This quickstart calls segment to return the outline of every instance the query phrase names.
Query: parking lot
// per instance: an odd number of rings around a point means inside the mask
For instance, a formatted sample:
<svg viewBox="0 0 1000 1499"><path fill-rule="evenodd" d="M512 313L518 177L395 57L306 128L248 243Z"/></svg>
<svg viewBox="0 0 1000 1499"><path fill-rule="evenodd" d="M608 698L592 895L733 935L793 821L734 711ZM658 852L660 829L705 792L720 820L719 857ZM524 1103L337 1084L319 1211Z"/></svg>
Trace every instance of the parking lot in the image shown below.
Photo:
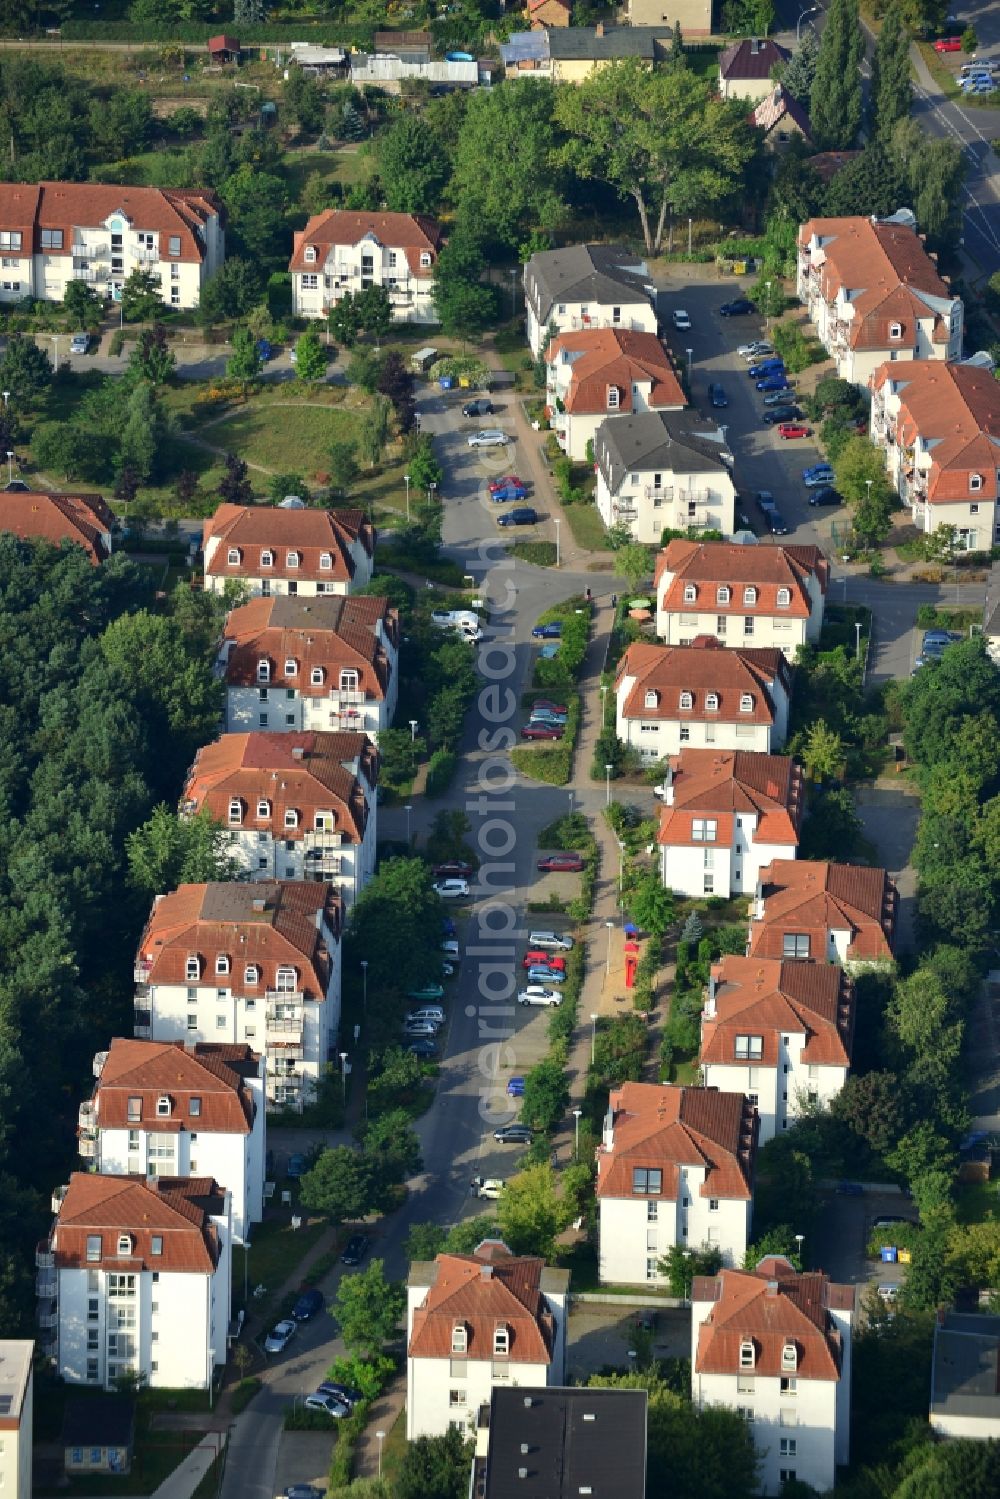
<svg viewBox="0 0 1000 1499"><path fill-rule="evenodd" d="M905 1266L900 1264L884 1264L867 1259L866 1246L875 1220L881 1217L902 1217L915 1220L917 1216L914 1204L900 1193L865 1192L859 1196L831 1192L825 1194L816 1225L815 1242L807 1253L810 1264L825 1270L836 1282L857 1286L861 1292L869 1284L899 1283L905 1277Z"/></svg>

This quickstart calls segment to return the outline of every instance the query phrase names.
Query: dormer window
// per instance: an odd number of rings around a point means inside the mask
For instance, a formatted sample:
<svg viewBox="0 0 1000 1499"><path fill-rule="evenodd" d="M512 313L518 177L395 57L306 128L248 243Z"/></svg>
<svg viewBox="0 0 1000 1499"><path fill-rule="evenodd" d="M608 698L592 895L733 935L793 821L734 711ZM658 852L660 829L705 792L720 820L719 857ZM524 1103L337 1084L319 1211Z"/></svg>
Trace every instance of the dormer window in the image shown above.
<svg viewBox="0 0 1000 1499"><path fill-rule="evenodd" d="M102 1256L102 1236L98 1234L87 1235L86 1246L86 1260L91 1263L100 1261Z"/></svg>
<svg viewBox="0 0 1000 1499"><path fill-rule="evenodd" d="M889 325L889 338L893 340L898 340L902 338L903 329L901 323L894 322Z"/></svg>
<svg viewBox="0 0 1000 1499"><path fill-rule="evenodd" d="M286 564L288 568L295 569L300 565L301 556L299 552L295 551L289 551L286 555Z"/></svg>
<svg viewBox="0 0 1000 1499"><path fill-rule="evenodd" d="M273 566L274 559L272 550L263 550L260 555L260 564L262 568L269 568Z"/></svg>
<svg viewBox="0 0 1000 1499"><path fill-rule="evenodd" d="M717 603L721 605L729 604L731 597L731 589L727 586L719 586L717 589Z"/></svg>
<svg viewBox="0 0 1000 1499"><path fill-rule="evenodd" d="M191 1117L200 1117L201 1113L202 1100L200 1096L192 1096L189 1101L189 1113Z"/></svg>
<svg viewBox="0 0 1000 1499"><path fill-rule="evenodd" d="M782 1346L781 1361L781 1367L782 1373L795 1373L797 1369L797 1348L794 1342L788 1341Z"/></svg>
<svg viewBox="0 0 1000 1499"><path fill-rule="evenodd" d="M610 411L618 411L620 404L620 392L616 386L611 385L607 387L607 409Z"/></svg>
<svg viewBox="0 0 1000 1499"><path fill-rule="evenodd" d="M297 662L291 658L287 658L284 663L284 674L286 678L293 677L297 674Z"/></svg>
<svg viewBox="0 0 1000 1499"><path fill-rule="evenodd" d="M172 1105L169 1096L162 1095L157 1098L156 1109L156 1114L158 1118L166 1118L170 1117L172 1110Z"/></svg>
<svg viewBox="0 0 1000 1499"><path fill-rule="evenodd" d="M296 986L296 974L294 968L290 966L282 966L277 969L276 980L276 991L283 993L294 993Z"/></svg>
<svg viewBox="0 0 1000 1499"><path fill-rule="evenodd" d="M244 977L244 985L253 987L259 984L260 978L260 972L258 966L254 964L249 964L245 966Z"/></svg>
<svg viewBox="0 0 1000 1499"><path fill-rule="evenodd" d="M287 829L294 829L298 827L299 819L299 814L297 810L293 809L286 809L284 815L284 827Z"/></svg>
<svg viewBox="0 0 1000 1499"><path fill-rule="evenodd" d="M451 1352L457 1354L466 1354L468 1349L468 1330L465 1323L455 1323L452 1330Z"/></svg>
<svg viewBox="0 0 1000 1499"><path fill-rule="evenodd" d="M979 474L971 474L969 480L969 487L970 491L976 492L981 490L983 486L983 477Z"/></svg>
<svg viewBox="0 0 1000 1499"><path fill-rule="evenodd" d="M431 265L431 253L423 250L420 255L420 264L421 268L429 268Z"/></svg>
<svg viewBox="0 0 1000 1499"><path fill-rule="evenodd" d="M340 674L339 683L340 691L357 691L359 687L359 679L357 670L342 670Z"/></svg>
<svg viewBox="0 0 1000 1499"><path fill-rule="evenodd" d="M332 555L328 552L324 552L320 554L319 563L320 570L328 571L332 569Z"/></svg>
<svg viewBox="0 0 1000 1499"><path fill-rule="evenodd" d="M329 810L322 810L314 812L314 831L329 831L334 829L336 820L335 814Z"/></svg>
<svg viewBox="0 0 1000 1499"><path fill-rule="evenodd" d="M259 658L257 666L257 680L259 684L265 684L269 682L270 678L270 663L264 658Z"/></svg>
<svg viewBox="0 0 1000 1499"><path fill-rule="evenodd" d="M117 1242L117 1252L119 1256L131 1256L133 1245L132 1237L128 1234L119 1234Z"/></svg>
<svg viewBox="0 0 1000 1499"><path fill-rule="evenodd" d="M739 1359L739 1368L745 1370L755 1368L755 1350L753 1341L750 1339L743 1339L740 1344Z"/></svg>
<svg viewBox="0 0 1000 1499"><path fill-rule="evenodd" d="M755 605L757 598L757 591L754 586L750 585L743 588L743 601L744 605Z"/></svg>
<svg viewBox="0 0 1000 1499"><path fill-rule="evenodd" d="M659 694L657 690L650 689L645 692L644 699L644 706L647 708L657 708L659 700Z"/></svg>
<svg viewBox="0 0 1000 1499"><path fill-rule="evenodd" d="M494 1356L508 1356L510 1351L510 1328L505 1324L500 1324L495 1327L494 1332L493 1350Z"/></svg>
<svg viewBox="0 0 1000 1499"><path fill-rule="evenodd" d="M127 1101L127 1123L137 1123L141 1121L142 1115L142 1100L141 1096L130 1096Z"/></svg>
<svg viewBox="0 0 1000 1499"><path fill-rule="evenodd" d="M313 246L306 246L304 253L304 261L308 264L315 264L317 259L316 248Z"/></svg>
<svg viewBox="0 0 1000 1499"><path fill-rule="evenodd" d="M719 705L718 695L713 692L707 694L705 702L706 710L713 712L718 711Z"/></svg>
<svg viewBox="0 0 1000 1499"><path fill-rule="evenodd" d="M753 695L748 693L742 693L740 699L740 712L752 712L754 705Z"/></svg>
<svg viewBox="0 0 1000 1499"><path fill-rule="evenodd" d="M776 600L778 608L789 608L791 599L789 588L782 587L777 590L777 598Z"/></svg>
<svg viewBox="0 0 1000 1499"><path fill-rule="evenodd" d="M239 548L229 548L228 551L227 558L228 564L234 566L239 565L241 558Z"/></svg>
<svg viewBox="0 0 1000 1499"><path fill-rule="evenodd" d="M689 711L693 709L693 694L689 691L681 691L679 701L679 708L683 711Z"/></svg>
<svg viewBox="0 0 1000 1499"><path fill-rule="evenodd" d="M218 954L215 961L215 972L217 976L227 975L230 971L230 959L228 955L224 954Z"/></svg>
<svg viewBox="0 0 1000 1499"><path fill-rule="evenodd" d="M696 601L697 595L697 590L694 584L685 584L683 597L685 603L692 603Z"/></svg>
<svg viewBox="0 0 1000 1499"><path fill-rule="evenodd" d="M312 686L322 686L324 682L325 674L323 667L314 667L311 669L310 680Z"/></svg>
<svg viewBox="0 0 1000 1499"><path fill-rule="evenodd" d="M258 800L256 811L256 816L258 820L268 820L270 815L270 803L266 800Z"/></svg>
<svg viewBox="0 0 1000 1499"><path fill-rule="evenodd" d="M232 798L229 803L228 816L228 820L231 825L239 825L242 821L242 804L239 798Z"/></svg>
<svg viewBox="0 0 1000 1499"><path fill-rule="evenodd" d="M189 955L186 960L185 977L188 982L197 981L201 975L201 965L199 957L195 955Z"/></svg>

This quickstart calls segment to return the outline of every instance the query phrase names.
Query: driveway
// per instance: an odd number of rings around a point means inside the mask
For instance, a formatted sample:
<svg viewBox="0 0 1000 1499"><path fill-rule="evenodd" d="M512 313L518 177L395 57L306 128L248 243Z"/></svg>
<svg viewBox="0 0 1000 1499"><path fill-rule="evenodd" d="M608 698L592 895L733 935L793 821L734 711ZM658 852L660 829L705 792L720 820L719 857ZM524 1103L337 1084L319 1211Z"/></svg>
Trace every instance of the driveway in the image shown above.
<svg viewBox="0 0 1000 1499"><path fill-rule="evenodd" d="M814 1244L806 1249L809 1263L827 1272L834 1282L857 1286L862 1292L867 1285L900 1281L906 1268L897 1264L883 1264L867 1259L866 1246L874 1220L882 1216L897 1216L916 1220L917 1214L912 1202L900 1193L867 1192L859 1196L848 1196L829 1191L824 1196L816 1222Z"/></svg>
<svg viewBox="0 0 1000 1499"><path fill-rule="evenodd" d="M915 945L914 924L915 913L916 875L910 861L920 815L921 803L915 788L901 783L895 784L880 780L874 786L860 786L854 798L866 838L874 845L880 865L887 869L899 892L899 904L896 945L898 953L912 951Z"/></svg>

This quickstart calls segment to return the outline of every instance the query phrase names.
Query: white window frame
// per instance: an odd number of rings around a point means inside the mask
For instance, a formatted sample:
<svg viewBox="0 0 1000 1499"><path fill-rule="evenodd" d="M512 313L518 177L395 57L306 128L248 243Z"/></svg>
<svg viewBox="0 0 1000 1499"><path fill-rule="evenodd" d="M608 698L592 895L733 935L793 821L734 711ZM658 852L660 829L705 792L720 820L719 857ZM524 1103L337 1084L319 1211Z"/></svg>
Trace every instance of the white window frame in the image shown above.
<svg viewBox="0 0 1000 1499"><path fill-rule="evenodd" d="M679 709L682 711L691 711L693 708L693 694L689 691L685 690L680 693L679 702Z"/></svg>
<svg viewBox="0 0 1000 1499"><path fill-rule="evenodd" d="M293 658L286 658L284 662L284 674L285 678L294 677L298 671L298 662Z"/></svg>
<svg viewBox="0 0 1000 1499"><path fill-rule="evenodd" d="M777 591L776 604L778 608L790 608L791 598L790 590L785 587L779 587Z"/></svg>
<svg viewBox="0 0 1000 1499"><path fill-rule="evenodd" d="M297 569L301 561L301 554L295 550L291 550L286 555L286 566L291 569Z"/></svg>
<svg viewBox="0 0 1000 1499"><path fill-rule="evenodd" d="M270 662L265 658L259 658L257 665L257 684L266 684L270 682Z"/></svg>
<svg viewBox="0 0 1000 1499"><path fill-rule="evenodd" d="M201 965L200 958L196 955L189 955L186 960L186 968L185 973L186 981L190 982L199 980L201 976Z"/></svg>
<svg viewBox="0 0 1000 1499"><path fill-rule="evenodd" d="M304 253L304 262L308 264L315 264L317 261L316 247L310 245L305 248Z"/></svg>
<svg viewBox="0 0 1000 1499"><path fill-rule="evenodd" d="M895 340L901 339L903 335L902 325L898 322L894 322L889 324L888 334L889 338Z"/></svg>
<svg viewBox="0 0 1000 1499"><path fill-rule="evenodd" d="M749 693L742 693L740 697L740 712L752 712L754 708L754 702L753 695Z"/></svg>
<svg viewBox="0 0 1000 1499"><path fill-rule="evenodd" d="M754 1343L751 1339L743 1339L740 1344L739 1353L739 1366L740 1370L751 1370L755 1368L756 1358Z"/></svg>
<svg viewBox="0 0 1000 1499"><path fill-rule="evenodd" d="M266 567L270 568L274 565L273 552L265 548L260 555L260 564L262 568Z"/></svg>
<svg viewBox="0 0 1000 1499"><path fill-rule="evenodd" d="M232 566L239 565L241 559L241 555L238 548L230 547L227 553L227 563Z"/></svg>
<svg viewBox="0 0 1000 1499"><path fill-rule="evenodd" d="M644 699L644 707L649 708L657 708L659 701L659 694L656 690L650 689L646 691Z"/></svg>
<svg viewBox="0 0 1000 1499"><path fill-rule="evenodd" d="M684 589L683 598L685 603L695 602L697 598L697 590L695 585L691 584L685 584Z"/></svg>
<svg viewBox="0 0 1000 1499"><path fill-rule="evenodd" d="M457 1323L453 1325L452 1333L451 1350L452 1353L466 1353L468 1345L468 1331L467 1326L463 1323Z"/></svg>
<svg viewBox="0 0 1000 1499"><path fill-rule="evenodd" d="M323 667L315 666L311 668L310 681L312 686L322 686L324 682L325 674Z"/></svg>
<svg viewBox="0 0 1000 1499"><path fill-rule="evenodd" d="M228 821L230 825L241 825L243 819L241 798L234 797L229 800Z"/></svg>
<svg viewBox="0 0 1000 1499"><path fill-rule="evenodd" d="M215 966L215 972L216 976L221 976L228 975L231 970L231 962L230 957L226 954L220 953L216 955Z"/></svg>
<svg viewBox="0 0 1000 1499"><path fill-rule="evenodd" d="M284 822L283 824L285 829L296 829L299 825L299 814L297 809L287 808L284 813Z"/></svg>
<svg viewBox="0 0 1000 1499"><path fill-rule="evenodd" d="M509 1357L510 1349L510 1329L507 1324L500 1324L494 1327L493 1342L493 1357Z"/></svg>
<svg viewBox="0 0 1000 1499"><path fill-rule="evenodd" d="M255 964L246 964L244 972L244 984L250 986L255 986L259 984L260 980L260 972L259 967Z"/></svg>
<svg viewBox="0 0 1000 1499"><path fill-rule="evenodd" d="M717 588L717 593L716 598L717 604L729 604L731 601L731 591L728 586L722 585Z"/></svg>
<svg viewBox="0 0 1000 1499"><path fill-rule="evenodd" d="M705 704L706 711L717 712L719 709L719 699L717 693L712 692L706 695Z"/></svg>
<svg viewBox="0 0 1000 1499"><path fill-rule="evenodd" d="M982 474L970 474L969 483L970 492L978 492L982 490L983 486L983 479Z"/></svg>
<svg viewBox="0 0 1000 1499"><path fill-rule="evenodd" d="M744 606L751 605L755 605L757 601L757 589L752 585L746 585L743 591L743 600Z"/></svg>

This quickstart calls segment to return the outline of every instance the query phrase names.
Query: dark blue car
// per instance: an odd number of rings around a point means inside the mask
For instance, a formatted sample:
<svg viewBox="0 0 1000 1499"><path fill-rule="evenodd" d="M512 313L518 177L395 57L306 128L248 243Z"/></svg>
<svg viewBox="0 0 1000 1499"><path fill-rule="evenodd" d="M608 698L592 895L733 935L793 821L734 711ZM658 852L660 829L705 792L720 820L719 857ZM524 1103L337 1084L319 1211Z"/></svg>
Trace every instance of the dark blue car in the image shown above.
<svg viewBox="0 0 1000 1499"><path fill-rule="evenodd" d="M324 1298L322 1292L316 1287L303 1292L296 1301L292 1311L292 1316L295 1321L300 1322L307 1321L322 1310L324 1305Z"/></svg>
<svg viewBox="0 0 1000 1499"><path fill-rule="evenodd" d="M747 372L749 377L756 379L772 373L783 373L785 369L783 358L774 357L761 360L750 365Z"/></svg>
<svg viewBox="0 0 1000 1499"><path fill-rule="evenodd" d="M756 382L756 390L763 392L777 392L792 388L784 372L766 376Z"/></svg>
<svg viewBox="0 0 1000 1499"><path fill-rule="evenodd" d="M499 489L492 491L490 497L493 503L506 503L514 501L523 501L526 497L527 492L524 486L507 485Z"/></svg>
<svg viewBox="0 0 1000 1499"><path fill-rule="evenodd" d="M561 637L562 629L562 624L559 620L541 624L535 626L532 631L532 637L542 639L556 639Z"/></svg>
<svg viewBox="0 0 1000 1499"><path fill-rule="evenodd" d="M525 525L534 525L537 520L537 515L534 509L529 507L518 507L497 517L497 524L502 527Z"/></svg>

